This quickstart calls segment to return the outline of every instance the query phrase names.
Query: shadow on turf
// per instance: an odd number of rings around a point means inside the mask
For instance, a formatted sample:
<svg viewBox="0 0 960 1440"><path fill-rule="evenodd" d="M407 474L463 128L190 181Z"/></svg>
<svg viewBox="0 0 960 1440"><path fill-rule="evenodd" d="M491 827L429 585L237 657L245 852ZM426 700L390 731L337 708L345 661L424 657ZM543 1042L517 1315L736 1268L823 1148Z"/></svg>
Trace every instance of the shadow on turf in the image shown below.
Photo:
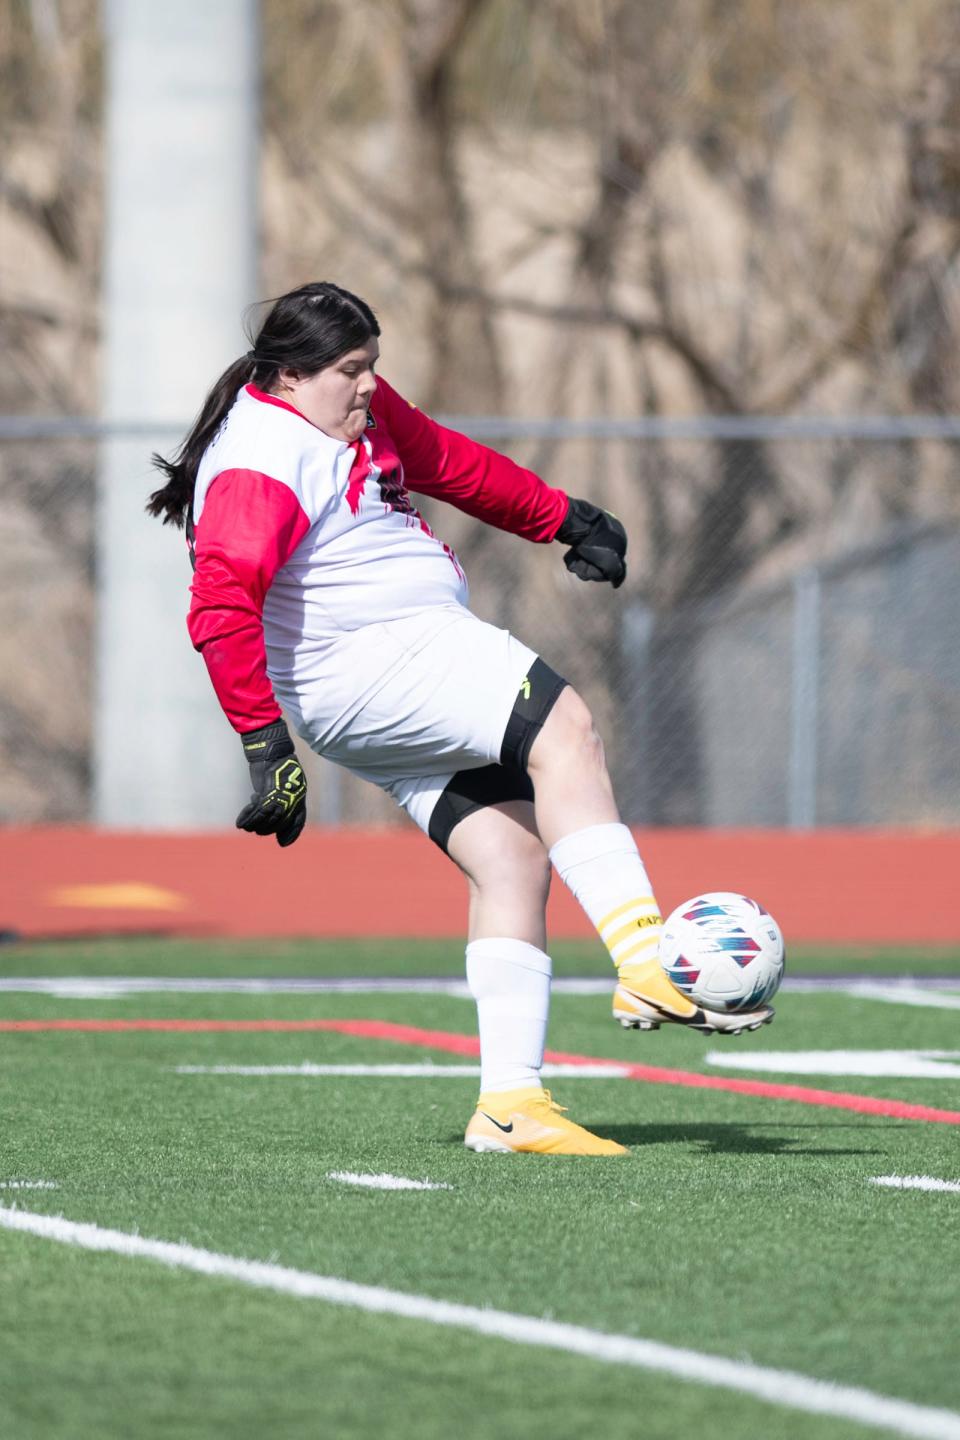
<svg viewBox="0 0 960 1440"><path fill-rule="evenodd" d="M717 1124L672 1125L605 1125L598 1127L598 1133L629 1147L668 1143L696 1145L707 1153L821 1155L855 1155L885 1153L881 1150L861 1146L845 1149L828 1146L800 1149L796 1147L801 1137L793 1135L781 1136L755 1132L742 1124L721 1123ZM767 1123L757 1129L764 1131L776 1128L794 1131L803 1128L822 1129L815 1125L804 1126L785 1122Z"/></svg>
<svg viewBox="0 0 960 1440"><path fill-rule="evenodd" d="M888 1153L884 1148L861 1146L847 1149L830 1146L796 1149L802 1137L759 1134L742 1125L732 1123L689 1125L613 1125L581 1119L581 1123L598 1134L635 1149L654 1144L689 1144L698 1146L703 1154L863 1155ZM870 1129L895 1129L895 1122L842 1122L829 1125L831 1131L843 1128ZM791 1130L813 1129L823 1132L823 1127L814 1123L768 1122L759 1128ZM462 1144L462 1135L458 1132L447 1137L450 1144Z"/></svg>

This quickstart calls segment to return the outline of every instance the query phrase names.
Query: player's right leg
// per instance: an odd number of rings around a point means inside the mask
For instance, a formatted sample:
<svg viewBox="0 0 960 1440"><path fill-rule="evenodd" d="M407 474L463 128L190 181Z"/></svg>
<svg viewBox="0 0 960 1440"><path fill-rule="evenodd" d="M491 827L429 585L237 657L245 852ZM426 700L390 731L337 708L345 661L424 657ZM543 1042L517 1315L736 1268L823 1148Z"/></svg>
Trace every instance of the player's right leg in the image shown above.
<svg viewBox="0 0 960 1440"><path fill-rule="evenodd" d="M603 747L584 701L568 686L556 701L529 751L528 770L535 788L537 824L555 868L596 927L618 971L613 1003L613 1017L628 1028L656 1029L666 1022L706 1033L740 1033L770 1022L774 1013L769 1005L745 1014L731 1015L699 1007L676 989L661 969L658 957L662 921L647 873L629 829L621 823L604 758Z"/></svg>
<svg viewBox="0 0 960 1440"><path fill-rule="evenodd" d="M481 1102L467 1129L466 1142L473 1149L560 1154L623 1154L623 1146L600 1138L567 1120L540 1083L550 996L550 961L545 948L544 908L551 867L534 822L533 787L525 769L525 756L566 683L509 633L483 623L464 611L427 636L421 633L430 616L382 626L402 648L405 661L380 678L360 707L343 722L330 712L335 699L354 683L354 672L344 659L327 684L313 686L298 726L320 753L389 791L410 817L467 875L470 897L467 977L477 1005L481 1058ZM346 641L347 659L359 642Z"/></svg>
<svg viewBox="0 0 960 1440"><path fill-rule="evenodd" d="M576 1155L617 1155L626 1153L624 1147L570 1122L540 1081L549 1008L551 967L546 948L544 913L550 877L549 861L536 830L531 800L516 799L475 807L444 833L433 823L430 833L466 875L470 896L466 978L477 1005L481 1061L480 1097L463 1139L467 1147L479 1153L528 1153ZM450 817L449 797L468 787L473 797L483 793L483 771L452 778L444 809ZM491 766L487 776L494 795L505 782L520 787L525 777L509 775L498 766Z"/></svg>

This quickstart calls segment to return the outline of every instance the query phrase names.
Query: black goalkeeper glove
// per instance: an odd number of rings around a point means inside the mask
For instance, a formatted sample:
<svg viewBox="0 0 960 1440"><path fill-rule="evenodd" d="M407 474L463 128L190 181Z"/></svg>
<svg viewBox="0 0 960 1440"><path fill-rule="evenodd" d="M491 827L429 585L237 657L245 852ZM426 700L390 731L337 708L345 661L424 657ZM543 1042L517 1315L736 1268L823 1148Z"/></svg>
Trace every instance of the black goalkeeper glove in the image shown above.
<svg viewBox="0 0 960 1440"><path fill-rule="evenodd" d="M306 778L297 758L286 724L282 720L241 736L245 755L249 763L253 795L237 817L236 824L238 828L260 835L274 834L280 847L291 845L299 837L306 819Z"/></svg>
<svg viewBox="0 0 960 1440"><path fill-rule="evenodd" d="M624 527L616 517L587 501L570 497L568 512L555 537L560 542L571 546L564 558L565 567L580 579L592 581L608 581L617 589L623 582L626 575L625 555L627 546L627 537Z"/></svg>

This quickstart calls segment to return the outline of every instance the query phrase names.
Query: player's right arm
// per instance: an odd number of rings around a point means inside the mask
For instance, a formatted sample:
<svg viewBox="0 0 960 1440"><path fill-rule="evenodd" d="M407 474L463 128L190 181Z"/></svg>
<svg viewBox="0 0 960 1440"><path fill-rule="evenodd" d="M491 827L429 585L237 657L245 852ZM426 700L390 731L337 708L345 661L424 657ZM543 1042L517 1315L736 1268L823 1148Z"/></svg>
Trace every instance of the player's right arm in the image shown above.
<svg viewBox="0 0 960 1440"><path fill-rule="evenodd" d="M238 826L262 834L276 833L280 844L290 844L301 831L305 815L305 783L267 672L263 625L263 602L273 578L290 557L309 527L309 520L292 488L258 471L236 469L222 472L209 485L194 533L195 568L187 624L194 647L201 653L224 713L241 738L250 765L253 796L238 818Z"/></svg>

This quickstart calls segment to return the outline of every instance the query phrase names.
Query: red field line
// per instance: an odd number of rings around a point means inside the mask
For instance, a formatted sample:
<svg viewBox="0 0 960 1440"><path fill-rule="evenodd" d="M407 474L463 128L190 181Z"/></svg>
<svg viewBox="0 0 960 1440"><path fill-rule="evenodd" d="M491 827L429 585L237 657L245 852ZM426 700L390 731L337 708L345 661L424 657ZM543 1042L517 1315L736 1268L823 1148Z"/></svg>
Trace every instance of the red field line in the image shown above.
<svg viewBox="0 0 960 1440"><path fill-rule="evenodd" d="M647 1083L719 1090L899 1118L960 1125L960 1112L892 1100L785 1084L737 1079L639 1064L629 1064L628 1078ZM344 1033L470 1055L479 1055L479 1040L475 1037L377 1021L340 1021L330 1026ZM545 1050L544 1059L549 1063L592 1066L608 1064L622 1070L624 1062L549 1050Z"/></svg>
<svg viewBox="0 0 960 1440"><path fill-rule="evenodd" d="M143 1019L135 1020L57 1019L46 1020L0 1021L0 1031L28 1032L49 1031L111 1032L150 1031L179 1032L263 1032L330 1031L353 1036L433 1049L468 1056L479 1056L478 1037L374 1020L261 1020ZM628 1078L641 1082L725 1091L894 1118L960 1125L960 1111L945 1110L913 1103L786 1084L730 1078L627 1062ZM544 1060L557 1064L593 1066L609 1064L623 1074L624 1061L546 1050Z"/></svg>
<svg viewBox="0 0 960 1440"><path fill-rule="evenodd" d="M223 1020L201 1019L55 1019L45 1020L0 1021L0 1031L38 1032L46 1031L115 1032L144 1031L177 1032L289 1031L337 1030L341 1028L341 1022L315 1019L303 1020Z"/></svg>

